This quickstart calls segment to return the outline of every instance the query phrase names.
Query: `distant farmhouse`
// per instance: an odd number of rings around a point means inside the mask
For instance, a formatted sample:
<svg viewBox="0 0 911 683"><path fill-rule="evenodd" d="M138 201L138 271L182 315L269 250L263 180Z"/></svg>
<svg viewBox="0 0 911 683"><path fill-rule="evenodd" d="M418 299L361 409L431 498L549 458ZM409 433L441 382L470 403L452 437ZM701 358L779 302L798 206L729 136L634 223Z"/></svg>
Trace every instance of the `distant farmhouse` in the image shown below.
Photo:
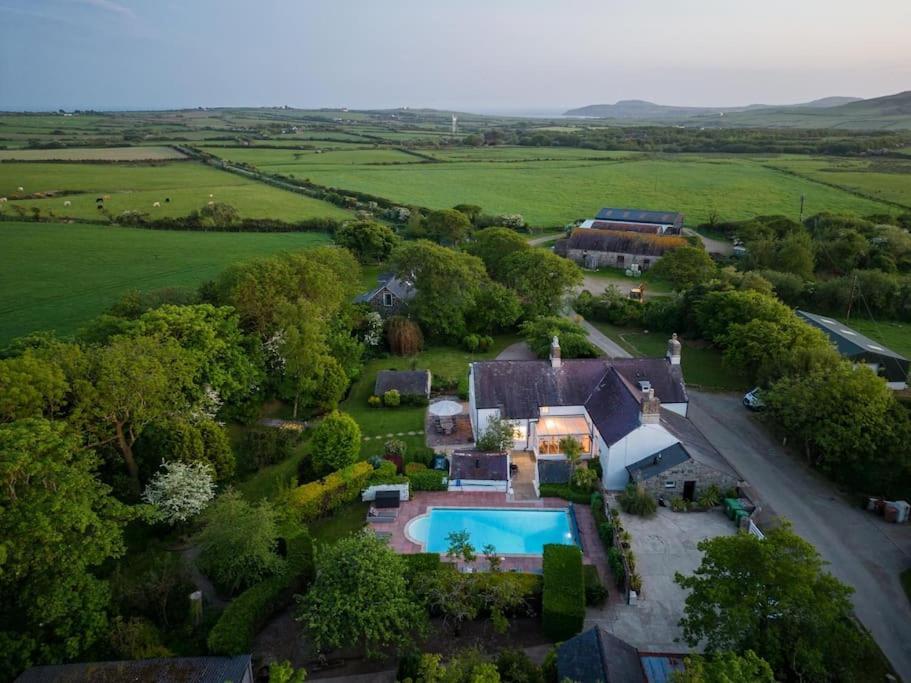
<svg viewBox="0 0 911 683"><path fill-rule="evenodd" d="M356 297L355 302L368 304L373 310L384 316L402 314L416 294L416 289L412 283L397 277L392 273L385 273L378 276L377 281L377 286L373 289Z"/></svg>
<svg viewBox="0 0 911 683"><path fill-rule="evenodd" d="M896 390L906 390L910 364L908 359L872 340L831 318L803 311L797 309L796 314L809 324L823 331L835 345L839 353L844 357L857 363L866 364L876 373L885 379L890 388Z"/></svg>
<svg viewBox="0 0 911 683"><path fill-rule="evenodd" d="M610 230L587 228L576 228L568 238L557 240L554 251L588 269L607 267L626 268L636 263L643 272L660 259L664 254L687 244L685 238L674 235L645 234L635 231Z"/></svg>
<svg viewBox="0 0 911 683"><path fill-rule="evenodd" d="M597 229L627 231L663 235L676 235L681 233L684 219L684 215L678 212L654 211L635 209L611 208L602 208L594 219L584 221L579 227L585 229Z"/></svg>

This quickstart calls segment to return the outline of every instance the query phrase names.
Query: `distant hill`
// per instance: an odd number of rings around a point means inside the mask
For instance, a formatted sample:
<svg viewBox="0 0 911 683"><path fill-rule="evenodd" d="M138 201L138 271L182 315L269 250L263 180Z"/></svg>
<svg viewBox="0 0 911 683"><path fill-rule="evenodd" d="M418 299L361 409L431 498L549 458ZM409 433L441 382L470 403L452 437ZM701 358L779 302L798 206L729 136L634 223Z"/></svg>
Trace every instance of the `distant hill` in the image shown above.
<svg viewBox="0 0 911 683"><path fill-rule="evenodd" d="M642 100L623 100L613 104L596 104L566 111L564 116L573 116L603 118L659 118L664 119L682 116L733 113L763 109L808 108L829 108L859 101L861 98L833 96L793 105L777 105L755 104L736 107L695 107L662 105Z"/></svg>

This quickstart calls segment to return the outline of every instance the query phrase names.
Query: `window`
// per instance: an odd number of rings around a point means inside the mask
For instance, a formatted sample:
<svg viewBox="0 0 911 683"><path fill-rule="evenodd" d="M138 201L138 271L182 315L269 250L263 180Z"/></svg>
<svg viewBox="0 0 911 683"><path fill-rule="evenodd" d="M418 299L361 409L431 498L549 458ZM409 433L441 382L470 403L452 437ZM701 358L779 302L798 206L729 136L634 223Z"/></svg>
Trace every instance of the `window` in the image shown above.
<svg viewBox="0 0 911 683"><path fill-rule="evenodd" d="M623 254L618 254L616 258L616 263L619 267L619 265L623 265L624 263L625 258Z"/></svg>
<svg viewBox="0 0 911 683"><path fill-rule="evenodd" d="M676 487L676 482L673 480L666 480L664 484L664 488L667 489L675 489Z"/></svg>
<svg viewBox="0 0 911 683"><path fill-rule="evenodd" d="M383 304L385 307L389 307L393 306L393 295L388 292L383 293Z"/></svg>

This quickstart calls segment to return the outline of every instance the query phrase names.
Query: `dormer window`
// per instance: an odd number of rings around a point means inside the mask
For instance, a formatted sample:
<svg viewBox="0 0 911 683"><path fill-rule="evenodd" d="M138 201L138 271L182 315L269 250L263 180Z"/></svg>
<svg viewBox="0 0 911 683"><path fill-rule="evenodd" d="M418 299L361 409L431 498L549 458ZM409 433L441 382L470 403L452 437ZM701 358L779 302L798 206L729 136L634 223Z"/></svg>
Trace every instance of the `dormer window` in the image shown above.
<svg viewBox="0 0 911 683"><path fill-rule="evenodd" d="M386 307L393 307L393 295L388 292L384 292L383 297L383 305Z"/></svg>

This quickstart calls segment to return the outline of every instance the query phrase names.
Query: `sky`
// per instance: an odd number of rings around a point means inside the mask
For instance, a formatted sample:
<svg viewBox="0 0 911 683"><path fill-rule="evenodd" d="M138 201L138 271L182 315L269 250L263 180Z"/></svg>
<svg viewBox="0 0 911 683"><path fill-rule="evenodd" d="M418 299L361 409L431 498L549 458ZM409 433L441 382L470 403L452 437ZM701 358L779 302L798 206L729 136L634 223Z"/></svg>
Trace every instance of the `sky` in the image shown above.
<svg viewBox="0 0 911 683"><path fill-rule="evenodd" d="M793 103L828 96L874 97L911 89L911 0L549 0L169 0L0 0L0 110L101 109L157 109L203 106L268 106L373 108L407 106L482 112L554 112L571 107L641 98L663 104L698 106Z"/></svg>

